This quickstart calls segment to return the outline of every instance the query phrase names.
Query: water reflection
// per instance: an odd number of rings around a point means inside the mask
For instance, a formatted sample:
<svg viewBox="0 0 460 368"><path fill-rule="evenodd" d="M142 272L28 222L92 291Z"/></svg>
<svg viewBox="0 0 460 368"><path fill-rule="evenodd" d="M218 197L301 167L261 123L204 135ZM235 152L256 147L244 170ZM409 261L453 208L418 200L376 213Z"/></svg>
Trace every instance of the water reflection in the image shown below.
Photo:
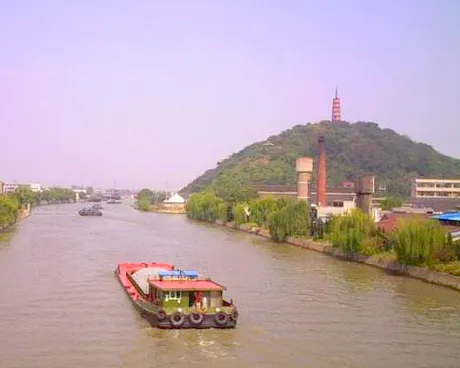
<svg viewBox="0 0 460 368"><path fill-rule="evenodd" d="M435 323L454 321L459 322L460 306L460 293L450 289L412 279L400 277L399 281L396 285L395 292L396 290L395 298L403 309L407 317L412 318L423 318Z"/></svg>
<svg viewBox="0 0 460 368"><path fill-rule="evenodd" d="M4 252L10 247L12 239L16 232L16 228L17 227L13 226L9 228L4 230L0 230L0 253Z"/></svg>

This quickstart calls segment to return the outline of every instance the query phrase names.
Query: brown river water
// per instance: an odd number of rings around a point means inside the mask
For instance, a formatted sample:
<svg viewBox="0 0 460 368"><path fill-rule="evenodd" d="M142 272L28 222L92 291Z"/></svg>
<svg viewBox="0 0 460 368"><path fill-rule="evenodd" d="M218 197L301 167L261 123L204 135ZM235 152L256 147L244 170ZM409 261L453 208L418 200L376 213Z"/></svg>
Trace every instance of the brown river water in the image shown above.
<svg viewBox="0 0 460 368"><path fill-rule="evenodd" d="M137 212L126 204L105 205L103 217L80 217L76 212L82 205L54 205L37 208L31 217L19 224L11 239L0 244L0 368L58 368L89 367L93 368L206 367L383 367L460 367L460 292L407 278L389 275L380 270L363 265L340 261L322 254L285 245L218 226L193 222L181 215L163 215ZM235 330L155 330L135 310L114 275L115 264L127 261L163 261L207 274L228 287L227 296L234 299L240 310L239 324Z"/></svg>

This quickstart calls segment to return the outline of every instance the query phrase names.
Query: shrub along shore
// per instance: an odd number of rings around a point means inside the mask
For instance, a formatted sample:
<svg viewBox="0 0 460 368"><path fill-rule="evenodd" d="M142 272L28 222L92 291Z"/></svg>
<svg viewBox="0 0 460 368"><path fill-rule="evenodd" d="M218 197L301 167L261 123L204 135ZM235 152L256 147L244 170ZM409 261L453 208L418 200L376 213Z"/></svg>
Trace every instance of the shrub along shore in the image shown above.
<svg viewBox="0 0 460 368"><path fill-rule="evenodd" d="M263 236L277 242L283 242L331 255L338 258L366 264L389 271L460 290L460 242L454 242L450 236L446 235L441 225L436 220L408 220L400 223L396 231L392 233L385 233L378 229L372 218L358 209L353 210L349 215L333 216L325 226L311 220L312 216L306 203L290 199L277 199L271 198L255 199L238 203L227 202L217 197L213 191L194 194L190 197L186 207L188 216L193 219L210 222Z"/></svg>

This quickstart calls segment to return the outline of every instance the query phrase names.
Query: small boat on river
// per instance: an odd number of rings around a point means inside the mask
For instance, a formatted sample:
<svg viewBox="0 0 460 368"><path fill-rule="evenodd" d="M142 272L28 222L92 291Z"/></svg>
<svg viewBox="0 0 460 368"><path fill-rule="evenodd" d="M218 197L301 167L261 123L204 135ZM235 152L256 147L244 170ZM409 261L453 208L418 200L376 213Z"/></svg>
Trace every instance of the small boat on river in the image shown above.
<svg viewBox="0 0 460 368"><path fill-rule="evenodd" d="M83 208L78 212L80 216L102 216L102 212L100 210L93 208Z"/></svg>
<svg viewBox="0 0 460 368"><path fill-rule="evenodd" d="M115 273L135 307L140 313L152 326L165 329L174 329L193 328L197 329L214 328L235 328L238 318L238 311L233 302L224 300L223 291L227 289L220 284L200 275L195 271L187 271L177 270L172 264L152 262L154 263L124 263L118 264Z"/></svg>

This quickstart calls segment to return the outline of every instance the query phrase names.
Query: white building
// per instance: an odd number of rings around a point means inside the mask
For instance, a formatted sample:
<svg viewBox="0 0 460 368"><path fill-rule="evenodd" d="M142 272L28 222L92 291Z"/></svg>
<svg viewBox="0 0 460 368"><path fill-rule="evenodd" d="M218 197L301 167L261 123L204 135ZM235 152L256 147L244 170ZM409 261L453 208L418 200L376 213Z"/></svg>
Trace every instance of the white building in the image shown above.
<svg viewBox="0 0 460 368"><path fill-rule="evenodd" d="M23 187L31 189L32 192L41 192L42 188L40 184L32 183L34 184L23 184L13 183L15 184L8 183L4 183L3 186L3 193L8 194L6 193L11 193L15 192L18 188Z"/></svg>
<svg viewBox="0 0 460 368"><path fill-rule="evenodd" d="M29 186L33 193L34 192L41 192L42 190L41 184L33 183L34 184L29 184Z"/></svg>
<svg viewBox="0 0 460 368"><path fill-rule="evenodd" d="M412 192L411 194L413 198L453 198L460 199L460 179L438 179L414 178L412 181Z"/></svg>
<svg viewBox="0 0 460 368"><path fill-rule="evenodd" d="M185 200L183 197L176 193L169 198L163 201L164 204L175 205L181 205L185 204Z"/></svg>
<svg viewBox="0 0 460 368"><path fill-rule="evenodd" d="M12 193L16 191L19 187L19 184L12 184L4 183L3 188L3 193L7 194L8 193Z"/></svg>

